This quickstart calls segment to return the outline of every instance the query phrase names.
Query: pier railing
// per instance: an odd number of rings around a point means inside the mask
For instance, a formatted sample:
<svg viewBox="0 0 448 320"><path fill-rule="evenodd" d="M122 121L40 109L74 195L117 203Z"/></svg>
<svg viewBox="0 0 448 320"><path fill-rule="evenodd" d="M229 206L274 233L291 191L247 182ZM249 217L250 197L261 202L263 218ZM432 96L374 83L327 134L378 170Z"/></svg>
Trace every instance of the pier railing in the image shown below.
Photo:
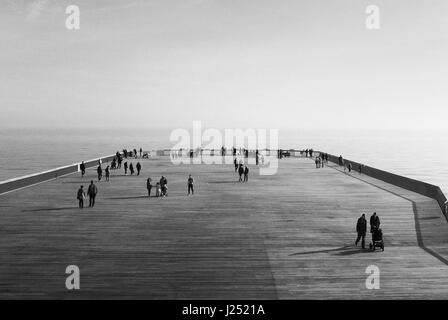
<svg viewBox="0 0 448 320"><path fill-rule="evenodd" d="M441 187L424 182L395 174L372 167L347 159L343 159L345 165L351 164L352 170L357 171L361 170L362 174L366 175L399 187L431 198L437 201L448 222L448 204L447 199L440 188ZM339 165L339 157L334 155L328 154L328 160Z"/></svg>
<svg viewBox="0 0 448 320"><path fill-rule="evenodd" d="M0 195L13 191L48 181L67 175L75 173L80 171L79 165L80 167L81 162L74 164L57 168L34 174L32 174L0 182ZM115 155L110 155L86 161L84 161L86 168L95 167L101 160L101 163L106 163L112 161Z"/></svg>

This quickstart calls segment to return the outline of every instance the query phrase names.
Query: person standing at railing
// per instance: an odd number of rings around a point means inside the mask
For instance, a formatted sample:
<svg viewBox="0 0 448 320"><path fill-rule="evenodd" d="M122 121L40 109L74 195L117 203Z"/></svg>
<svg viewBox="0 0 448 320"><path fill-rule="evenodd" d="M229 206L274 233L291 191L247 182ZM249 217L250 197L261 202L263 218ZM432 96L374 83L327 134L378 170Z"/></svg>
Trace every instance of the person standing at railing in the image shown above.
<svg viewBox="0 0 448 320"><path fill-rule="evenodd" d="M84 161L82 161L82 163L80 165L80 169L82 177L83 178L85 174L86 167L85 166Z"/></svg>

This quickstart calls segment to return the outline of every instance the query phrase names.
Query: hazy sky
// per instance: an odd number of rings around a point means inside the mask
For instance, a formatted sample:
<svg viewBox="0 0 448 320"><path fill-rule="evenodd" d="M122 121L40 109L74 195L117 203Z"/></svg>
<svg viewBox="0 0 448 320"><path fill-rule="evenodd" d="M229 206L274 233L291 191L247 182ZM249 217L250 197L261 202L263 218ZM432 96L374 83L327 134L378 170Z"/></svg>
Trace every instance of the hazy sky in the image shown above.
<svg viewBox="0 0 448 320"><path fill-rule="evenodd" d="M224 128L244 127L263 128L403 128L426 129L448 127L448 0L395 0L391 1L335 0L134 0L34 0L0 0L0 126L85 127L143 126L191 127L193 120L202 120L205 126ZM65 27L65 7L78 4L81 12L81 29L72 32ZM381 11L381 30L367 30L365 26L366 8L370 4L378 5Z"/></svg>

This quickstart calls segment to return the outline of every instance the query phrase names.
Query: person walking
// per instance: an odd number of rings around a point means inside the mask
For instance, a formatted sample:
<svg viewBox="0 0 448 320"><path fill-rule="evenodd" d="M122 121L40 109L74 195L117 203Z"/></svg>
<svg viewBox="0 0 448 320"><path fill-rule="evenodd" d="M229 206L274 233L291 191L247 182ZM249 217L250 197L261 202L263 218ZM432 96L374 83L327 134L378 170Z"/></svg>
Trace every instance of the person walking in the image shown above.
<svg viewBox="0 0 448 320"><path fill-rule="evenodd" d="M84 163L84 161L82 161L82 163L80 165L80 169L82 178L84 177L86 169L86 167Z"/></svg>
<svg viewBox="0 0 448 320"><path fill-rule="evenodd" d="M367 222L365 218L365 214L361 214L363 215L358 219L356 228L357 234L357 238L355 242L355 246L357 246L358 242L361 240L362 249L365 249L365 239L367 227Z"/></svg>
<svg viewBox="0 0 448 320"><path fill-rule="evenodd" d="M249 168L246 166L245 165L244 172L244 182L248 182L248 180Z"/></svg>
<svg viewBox="0 0 448 320"><path fill-rule="evenodd" d="M136 166L137 172L137 176L141 175L140 174L141 169L141 165L139 161Z"/></svg>
<svg viewBox="0 0 448 320"><path fill-rule="evenodd" d="M95 203L95 199L98 192L98 190L96 186L94 184L92 179L90 186L89 184L89 186L87 194L88 194L89 198L89 207L94 207Z"/></svg>
<svg viewBox="0 0 448 320"><path fill-rule="evenodd" d="M85 193L83 189L83 188L82 184L78 190L77 194L77 198L79 202L79 208L81 208L81 210L84 206Z"/></svg>
<svg viewBox="0 0 448 320"><path fill-rule="evenodd" d="M124 163L124 169L125 175L127 175L128 165L127 161L125 162Z"/></svg>
<svg viewBox="0 0 448 320"><path fill-rule="evenodd" d="M132 163L130 163L129 168L131 176L132 175L134 174L134 168Z"/></svg>
<svg viewBox="0 0 448 320"><path fill-rule="evenodd" d="M190 190L192 195L194 194L194 189L193 185L194 181L190 173L187 183L188 189L188 195L190 195Z"/></svg>
<svg viewBox="0 0 448 320"><path fill-rule="evenodd" d="M237 172L238 168L238 163L236 158L235 156L234 161L235 172Z"/></svg>
<svg viewBox="0 0 448 320"><path fill-rule="evenodd" d="M105 175L106 181L109 181L110 177L110 170L108 165L105 170Z"/></svg>
<svg viewBox="0 0 448 320"><path fill-rule="evenodd" d="M100 181L102 177L102 170L101 163L97 168L98 181Z"/></svg>
<svg viewBox="0 0 448 320"><path fill-rule="evenodd" d="M244 172L244 169L242 163L239 167L238 171L239 175L239 182L242 182L243 181L242 177Z"/></svg>
<svg viewBox="0 0 448 320"><path fill-rule="evenodd" d="M151 195L151 191L152 187L151 180L152 182L151 178L147 178L146 186L148 191L148 197L152 196Z"/></svg>
<svg viewBox="0 0 448 320"><path fill-rule="evenodd" d="M370 218L370 231L372 234L375 229L379 229L380 225L380 220L375 211L372 216Z"/></svg>
<svg viewBox="0 0 448 320"><path fill-rule="evenodd" d="M141 147L140 148L139 152L140 154L140 159L142 156L142 151L143 151Z"/></svg>

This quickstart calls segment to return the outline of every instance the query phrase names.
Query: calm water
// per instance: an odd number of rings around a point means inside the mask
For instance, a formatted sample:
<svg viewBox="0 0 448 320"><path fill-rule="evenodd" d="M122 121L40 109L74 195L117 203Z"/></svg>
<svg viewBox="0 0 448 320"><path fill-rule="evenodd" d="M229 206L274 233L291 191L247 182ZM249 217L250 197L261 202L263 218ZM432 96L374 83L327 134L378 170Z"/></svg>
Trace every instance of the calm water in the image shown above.
<svg viewBox="0 0 448 320"><path fill-rule="evenodd" d="M279 134L279 144L282 149L293 148L302 149L311 147L317 150L323 150L336 155L341 154L346 158L398 174L438 185L448 194L448 134L433 132L423 134L419 133L402 132L340 131L281 130ZM141 147L145 150L169 148L175 144L169 140L170 130L138 130L134 129L124 130L44 130L40 129L12 130L2 129L0 133L0 181L69 164L101 156L115 153L116 150L137 148Z"/></svg>

